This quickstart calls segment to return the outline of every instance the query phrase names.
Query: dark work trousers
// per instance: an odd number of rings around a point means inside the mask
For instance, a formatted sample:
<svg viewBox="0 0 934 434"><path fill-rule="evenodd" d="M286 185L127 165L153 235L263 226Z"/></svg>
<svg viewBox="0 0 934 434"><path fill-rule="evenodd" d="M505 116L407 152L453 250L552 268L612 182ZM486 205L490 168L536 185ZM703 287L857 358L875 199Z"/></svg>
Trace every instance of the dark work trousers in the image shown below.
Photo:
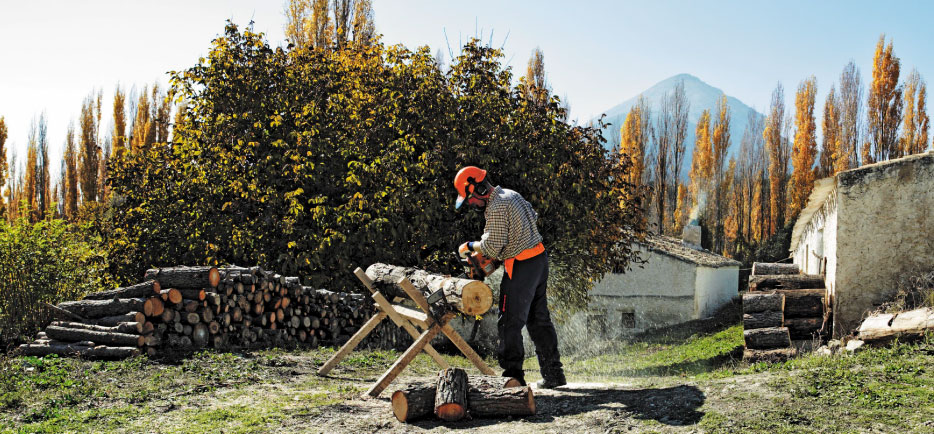
<svg viewBox="0 0 934 434"><path fill-rule="evenodd" d="M553 378L557 375L563 373L557 343L557 335L547 305L546 289L548 276L548 256L546 251L534 257L523 261L515 260L512 279L505 272L500 287L500 314L498 322L499 341L497 354L504 376L523 376L522 368L524 357L523 340L521 330L525 325L535 346L543 378Z"/></svg>

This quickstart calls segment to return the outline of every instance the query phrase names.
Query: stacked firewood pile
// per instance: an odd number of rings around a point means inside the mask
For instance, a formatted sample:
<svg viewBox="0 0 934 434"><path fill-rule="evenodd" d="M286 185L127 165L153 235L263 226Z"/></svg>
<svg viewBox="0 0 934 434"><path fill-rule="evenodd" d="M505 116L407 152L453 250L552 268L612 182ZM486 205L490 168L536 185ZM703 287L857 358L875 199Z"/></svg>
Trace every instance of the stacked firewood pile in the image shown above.
<svg viewBox="0 0 934 434"><path fill-rule="evenodd" d="M749 292L743 296L743 318L745 347L744 358L748 360L779 360L794 356L796 351L792 341L806 341L824 338L830 310L825 307L825 291L823 276L800 274L797 265L791 264L763 263L755 263L749 281Z"/></svg>
<svg viewBox="0 0 934 434"><path fill-rule="evenodd" d="M142 353L152 356L191 351L202 348L232 349L303 345L313 347L323 344L337 345L346 341L373 314L372 300L362 295L335 292L302 286L299 277L288 277L257 267L174 267L148 270L141 284L90 294L84 300L64 302L52 308L69 321L55 321L38 335L35 343L19 346L23 355L78 355L90 358L122 358Z"/></svg>
<svg viewBox="0 0 934 434"><path fill-rule="evenodd" d="M392 410L398 421L409 422L432 414L444 421L456 421L468 416L477 417L527 416L534 415L536 410L534 397L531 387L521 385L517 379L513 378L478 375L469 378L464 370L459 368L449 368L439 372L436 381L428 383L416 383L393 392L391 399Z"/></svg>

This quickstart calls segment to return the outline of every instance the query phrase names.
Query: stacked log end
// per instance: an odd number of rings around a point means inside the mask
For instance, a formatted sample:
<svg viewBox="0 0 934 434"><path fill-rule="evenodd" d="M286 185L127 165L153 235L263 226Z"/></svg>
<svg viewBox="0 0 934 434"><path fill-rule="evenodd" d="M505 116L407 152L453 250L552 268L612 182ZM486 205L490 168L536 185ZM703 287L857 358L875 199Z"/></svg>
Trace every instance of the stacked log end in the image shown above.
<svg viewBox="0 0 934 434"><path fill-rule="evenodd" d="M823 276L801 274L796 264L754 263L749 282L749 292L743 296L743 316L745 349L744 358L751 361L771 361L784 360L797 354L791 340L807 340L824 337L827 333L825 329L828 312L825 301L826 293Z"/></svg>
<svg viewBox="0 0 934 434"><path fill-rule="evenodd" d="M468 377L463 369L452 368L440 371L436 381L428 383L416 383L395 391L391 398L391 407L394 415L400 422L410 422L432 414L445 421L457 421L469 415L475 417L527 416L534 415L536 410L533 392L529 386L522 386L516 378L509 378L478 375Z"/></svg>
<svg viewBox="0 0 934 434"><path fill-rule="evenodd" d="M36 342L19 347L22 353L28 355L72 355L91 358L122 358L140 354L159 356L205 348L228 350L245 348L250 349L277 346L301 346L338 345L347 340L374 312L372 301L362 295L340 293L303 286L297 277L289 277L257 267L173 267L147 270L143 283L91 294L83 300L64 302L53 308L69 320L51 323Z"/></svg>

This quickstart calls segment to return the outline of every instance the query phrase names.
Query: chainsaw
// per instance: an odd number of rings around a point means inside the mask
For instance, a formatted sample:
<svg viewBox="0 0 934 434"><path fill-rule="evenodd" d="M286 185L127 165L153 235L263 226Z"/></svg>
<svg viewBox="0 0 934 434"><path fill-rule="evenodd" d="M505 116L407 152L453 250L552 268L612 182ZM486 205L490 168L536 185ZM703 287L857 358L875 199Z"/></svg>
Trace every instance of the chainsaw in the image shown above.
<svg viewBox="0 0 934 434"><path fill-rule="evenodd" d="M462 258L455 252L459 260L465 267L464 273L455 277L482 281L496 270L502 262L484 256L479 252L474 252L466 258ZM446 311L449 307L442 288L428 295L427 300L430 308L428 312L436 322L440 322L438 313ZM471 335L470 342L475 339L481 323L475 318Z"/></svg>

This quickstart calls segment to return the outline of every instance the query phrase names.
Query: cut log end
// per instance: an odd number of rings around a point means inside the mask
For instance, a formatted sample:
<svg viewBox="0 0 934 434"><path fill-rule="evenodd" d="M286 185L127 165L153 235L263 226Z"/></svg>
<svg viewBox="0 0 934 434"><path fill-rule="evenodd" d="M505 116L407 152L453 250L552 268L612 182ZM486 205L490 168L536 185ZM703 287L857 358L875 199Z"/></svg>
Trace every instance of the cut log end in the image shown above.
<svg viewBox="0 0 934 434"><path fill-rule="evenodd" d="M462 291L462 296L464 308L464 313L468 315L482 315L487 313L492 306L493 302L492 292L486 284L480 281L475 281L465 286Z"/></svg>
<svg viewBox="0 0 934 434"><path fill-rule="evenodd" d="M456 421L461 419L467 414L464 405L456 403L446 403L448 404L443 404L435 409L436 415L441 419L447 421Z"/></svg>

